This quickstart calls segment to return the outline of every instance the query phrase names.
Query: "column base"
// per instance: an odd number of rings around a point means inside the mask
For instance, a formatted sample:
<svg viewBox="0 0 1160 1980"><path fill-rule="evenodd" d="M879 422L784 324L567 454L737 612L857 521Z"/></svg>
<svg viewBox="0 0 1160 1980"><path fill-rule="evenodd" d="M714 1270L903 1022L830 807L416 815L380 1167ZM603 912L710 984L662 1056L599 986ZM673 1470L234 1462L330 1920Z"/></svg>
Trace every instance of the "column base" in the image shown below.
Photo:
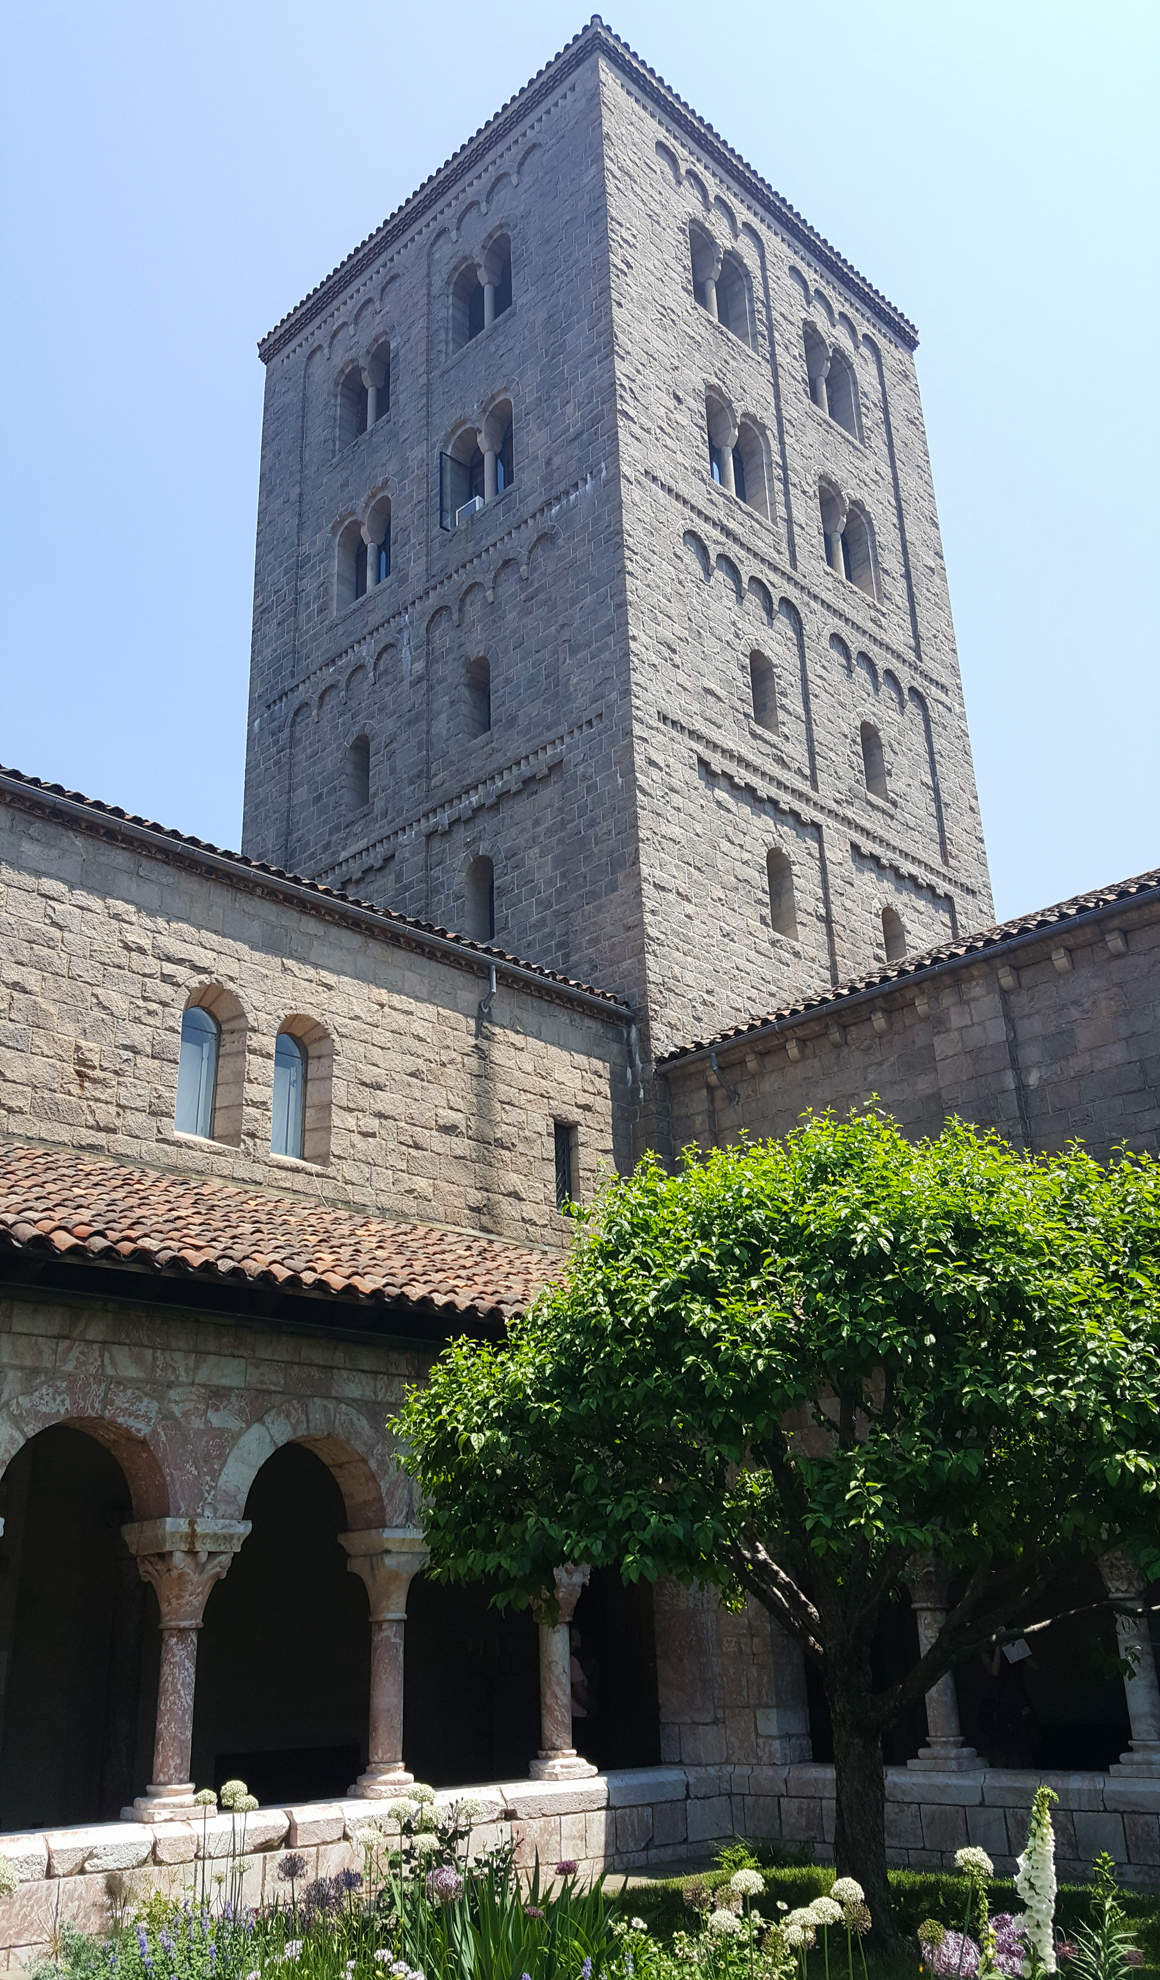
<svg viewBox="0 0 1160 1980"><path fill-rule="evenodd" d="M1160 1740L1132 1740L1128 1751L1121 1754L1118 1762L1114 1763L1108 1770L1111 1775L1134 1775L1145 1774L1151 1776L1160 1775Z"/></svg>
<svg viewBox="0 0 1160 1980"><path fill-rule="evenodd" d="M918 1755L908 1761L907 1766L909 1770L949 1772L983 1770L987 1764L975 1749L962 1745L960 1740L943 1744L932 1742L920 1750Z"/></svg>
<svg viewBox="0 0 1160 1980"><path fill-rule="evenodd" d="M575 1749L560 1749L547 1752L541 1751L529 1766L529 1778L540 1780L568 1780L594 1777L599 1770L579 1755Z"/></svg>
<svg viewBox="0 0 1160 1980"><path fill-rule="evenodd" d="M144 1796L136 1798L131 1806L121 1811L121 1819L154 1824L169 1821L189 1821L202 1814L195 1801L195 1784L191 1782L148 1786Z"/></svg>
<svg viewBox="0 0 1160 1980"><path fill-rule="evenodd" d="M393 1764L371 1764L349 1789L348 1793L351 1798L386 1799L405 1793L406 1788L414 1783L415 1776L406 1770L401 1761Z"/></svg>

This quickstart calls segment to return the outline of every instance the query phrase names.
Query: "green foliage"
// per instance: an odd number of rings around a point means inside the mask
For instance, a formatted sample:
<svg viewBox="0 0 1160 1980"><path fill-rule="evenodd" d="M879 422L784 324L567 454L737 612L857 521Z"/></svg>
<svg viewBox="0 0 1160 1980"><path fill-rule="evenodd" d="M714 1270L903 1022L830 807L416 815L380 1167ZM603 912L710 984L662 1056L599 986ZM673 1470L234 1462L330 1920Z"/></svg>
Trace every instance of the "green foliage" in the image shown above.
<svg viewBox="0 0 1160 1980"><path fill-rule="evenodd" d="M931 1549L957 1568L1065 1548L1097 1554L1109 1523L1141 1537L1160 1475L1160 1377L1156 1325L1160 1208L1156 1164L1130 1155L1105 1170L1077 1149L1055 1158L1029 1158L956 1122L938 1140L911 1144L882 1116L846 1120L812 1119L783 1141L687 1154L676 1176L651 1158L609 1189L580 1227L567 1278L512 1324L504 1346L457 1341L408 1399L398 1426L426 1500L425 1527L435 1572L459 1579L499 1578L512 1601L535 1599L565 1558L618 1565L624 1575L712 1581L733 1597L756 1575L755 1540L788 1554L790 1573L829 1559L838 1571ZM838 1435L786 1440L781 1425L791 1411Z"/></svg>

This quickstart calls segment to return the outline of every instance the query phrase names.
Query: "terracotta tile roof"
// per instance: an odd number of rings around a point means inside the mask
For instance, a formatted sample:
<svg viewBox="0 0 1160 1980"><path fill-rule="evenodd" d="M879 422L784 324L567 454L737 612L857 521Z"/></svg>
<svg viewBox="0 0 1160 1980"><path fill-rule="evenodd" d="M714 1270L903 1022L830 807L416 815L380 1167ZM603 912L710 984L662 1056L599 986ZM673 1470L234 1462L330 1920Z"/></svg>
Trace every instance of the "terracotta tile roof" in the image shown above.
<svg viewBox="0 0 1160 1980"><path fill-rule="evenodd" d="M485 155L527 128L535 111L555 93L580 63L597 51L632 84L691 145L733 176L780 230L861 300L862 304L911 350L918 344L916 328L781 195L596 14L579 33L357 247L258 342L259 356L266 363L291 342L394 244L417 227L426 215L447 199L454 184L478 171Z"/></svg>
<svg viewBox="0 0 1160 1980"><path fill-rule="evenodd" d="M108 1158L62 1149L0 1142L0 1247L50 1255L79 1263L126 1264L275 1286L281 1291L329 1293L340 1298L403 1301L436 1314L497 1322L522 1310L537 1289L561 1272L561 1254L524 1248L500 1239L353 1212L206 1179L125 1166Z"/></svg>
<svg viewBox="0 0 1160 1980"><path fill-rule="evenodd" d="M1118 904L1130 905L1141 896L1160 889L1160 868L982 930L959 940L904 959L812 996L790 1003L704 1039L674 1049L656 1062L666 1067L699 1052L710 1050L785 1020L818 1012L875 989L889 987L928 970L959 962L966 963L981 953L1066 925L1088 915Z"/></svg>
<svg viewBox="0 0 1160 1980"><path fill-rule="evenodd" d="M457 950L560 987L561 991L608 1005L610 1017L627 1018L630 1007L614 993L565 976L546 967L435 924L424 922L330 888L323 883L293 874L166 827L54 783L49 783L9 767L0 766L0 797L5 783L14 787L14 791L44 798L51 809L56 799L59 809L68 807L74 821L87 823L97 832L103 820L122 825L153 840L156 853L203 854L208 862L224 863L241 877L247 875L273 884L264 891L294 890L298 907L350 909L361 918L370 917L382 926L382 932L429 938L433 944L450 944Z"/></svg>

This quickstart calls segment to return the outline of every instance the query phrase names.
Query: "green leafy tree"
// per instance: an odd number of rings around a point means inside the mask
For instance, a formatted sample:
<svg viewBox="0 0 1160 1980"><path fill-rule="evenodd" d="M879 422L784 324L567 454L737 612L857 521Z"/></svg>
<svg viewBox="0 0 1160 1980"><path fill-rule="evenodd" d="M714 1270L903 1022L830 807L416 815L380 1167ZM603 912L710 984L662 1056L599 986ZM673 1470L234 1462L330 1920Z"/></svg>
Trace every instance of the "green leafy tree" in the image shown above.
<svg viewBox="0 0 1160 1980"><path fill-rule="evenodd" d="M874 1113L842 1122L815 1116L781 1142L688 1153L674 1176L651 1157L607 1190L580 1225L564 1283L545 1292L497 1345L454 1342L407 1401L396 1426L426 1501L424 1520L435 1573L464 1581L497 1576L508 1602L541 1600L557 1564L570 1560L716 1586L726 1601L756 1598L803 1649L823 1683L835 1735L837 1868L863 1884L879 1932L890 1932L880 1734L961 1658L1044 1625L1060 1613L1059 1582L1117 1541L1153 1572L1160 1452L1160 1195L1156 1163L1129 1155L1104 1168L1076 1148L1054 1158L1021 1156L997 1138L951 1122L939 1138L910 1144L887 1118ZM875 1688L870 1648L882 1606L931 1553L957 1593L938 1638L897 1683Z"/></svg>

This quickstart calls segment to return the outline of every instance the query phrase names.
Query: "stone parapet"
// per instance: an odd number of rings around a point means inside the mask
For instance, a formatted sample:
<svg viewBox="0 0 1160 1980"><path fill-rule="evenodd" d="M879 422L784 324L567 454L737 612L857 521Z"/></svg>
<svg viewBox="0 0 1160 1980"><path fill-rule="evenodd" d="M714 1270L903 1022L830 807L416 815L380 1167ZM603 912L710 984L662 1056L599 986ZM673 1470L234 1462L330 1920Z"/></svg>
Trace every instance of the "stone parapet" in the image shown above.
<svg viewBox="0 0 1160 1980"><path fill-rule="evenodd" d="M590 1878L604 1870L635 1871L704 1857L733 1835L814 1841L818 1861L831 1858L834 1823L833 1767L818 1762L778 1767L736 1765L641 1768L570 1780L516 1780L438 1792L437 1805L447 1807L466 1794L484 1806L473 1832L473 1848L481 1851L511 1835L521 1867L571 1860ZM1034 1790L1043 1778L1059 1796L1054 1815L1059 1876L1085 1879L1098 1852L1109 1851L1125 1884L1160 1884L1160 1778L1087 1773L1039 1774L987 1769L916 1773L893 1767L886 1773L888 1857L896 1868L949 1870L955 1850L968 1842L988 1849L1000 1875L1010 1874L1023 1843ZM202 1823L111 1823L0 1836L0 1848L21 1878L16 1895L0 1902L0 1970L33 1964L44 1954L58 1919L98 1933L110 1924L110 1878L142 1899L153 1889L180 1896L196 1883L199 1857L218 1858L232 1847L231 1818L218 1815ZM362 1864L361 1833L375 1818L374 1803L355 1797L259 1810L247 1819L245 1900L258 1906L289 1894L277 1866L289 1847L306 1859L305 1881Z"/></svg>

